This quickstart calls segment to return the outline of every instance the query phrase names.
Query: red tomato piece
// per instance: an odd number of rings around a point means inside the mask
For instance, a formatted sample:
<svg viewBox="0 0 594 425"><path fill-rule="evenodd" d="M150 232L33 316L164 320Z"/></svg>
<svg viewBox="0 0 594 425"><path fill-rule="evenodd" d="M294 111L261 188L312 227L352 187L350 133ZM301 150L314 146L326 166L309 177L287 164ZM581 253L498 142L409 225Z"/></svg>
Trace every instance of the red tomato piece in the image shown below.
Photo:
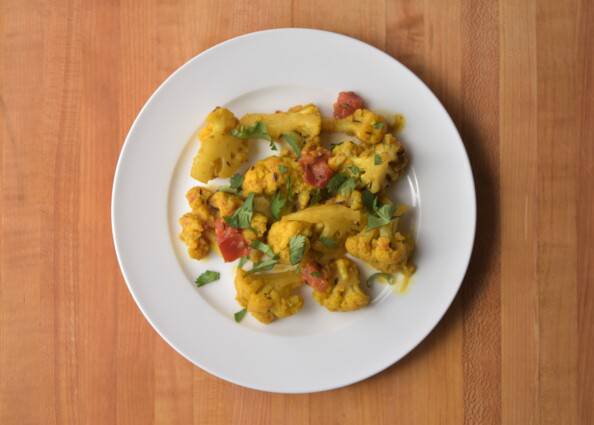
<svg viewBox="0 0 594 425"><path fill-rule="evenodd" d="M309 262L302 264L301 271L302 277L306 284L310 286L314 289L322 292L326 290L328 286L328 280L324 278L324 277L321 271L321 267L315 262Z"/></svg>
<svg viewBox="0 0 594 425"><path fill-rule="evenodd" d="M249 248L239 229L236 229L230 226L220 218L215 221L215 233L217 244L225 262L233 261L248 254Z"/></svg>
<svg viewBox="0 0 594 425"><path fill-rule="evenodd" d="M339 119L344 118L354 113L357 109L361 109L365 107L363 99L355 93L351 91L346 92L340 92L338 96L337 100L334 104L334 117Z"/></svg>
<svg viewBox="0 0 594 425"><path fill-rule="evenodd" d="M303 154L299 162L304 172L304 179L307 183L316 187L323 188L334 174L334 171L329 166L327 161L329 156L329 152L324 152L317 156L313 156L308 153Z"/></svg>

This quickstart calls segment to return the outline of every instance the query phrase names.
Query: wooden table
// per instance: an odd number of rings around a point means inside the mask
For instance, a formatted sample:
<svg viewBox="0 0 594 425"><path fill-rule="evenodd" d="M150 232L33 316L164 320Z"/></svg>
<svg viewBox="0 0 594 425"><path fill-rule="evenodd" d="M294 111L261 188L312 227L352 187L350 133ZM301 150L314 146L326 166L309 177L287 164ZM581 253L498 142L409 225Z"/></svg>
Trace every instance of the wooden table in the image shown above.
<svg viewBox="0 0 594 425"><path fill-rule="evenodd" d="M0 424L496 424L594 424L594 1L507 1L315 0L209 1L58 0L53 1L1 0L0 133ZM122 280L115 258L110 229L110 195L115 164L126 132L142 104L165 77L195 54L230 37L264 28L292 26L328 29L357 37L390 53L424 79L449 110L461 132L474 169L478 195L478 230L473 260L459 296L437 329L405 359L372 379L339 390L309 395L276 395L244 389L214 378L183 359L156 335L136 307Z"/></svg>

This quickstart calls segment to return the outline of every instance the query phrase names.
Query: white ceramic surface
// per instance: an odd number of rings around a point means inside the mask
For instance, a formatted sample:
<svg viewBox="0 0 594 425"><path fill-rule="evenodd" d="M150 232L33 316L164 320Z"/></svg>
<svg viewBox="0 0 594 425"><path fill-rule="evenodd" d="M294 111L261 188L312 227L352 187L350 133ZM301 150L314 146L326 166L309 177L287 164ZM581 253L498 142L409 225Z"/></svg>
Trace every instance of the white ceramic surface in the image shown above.
<svg viewBox="0 0 594 425"><path fill-rule="evenodd" d="M373 375L399 360L419 343L440 320L455 296L464 276L472 250L475 228L475 195L471 169L461 139L445 109L425 85L399 62L369 45L335 33L302 29L280 29L252 33L224 42L196 56L170 76L148 100L132 126L121 153L114 180L112 207L113 236L120 266L133 297L151 325L179 353L208 372L239 385L267 391L291 393L319 391L347 385ZM248 315L239 325L232 315L241 308L234 299L233 278L234 265L224 264L215 254L201 262L190 260L177 236L179 232L178 217L188 209L183 195L195 183L189 176L191 160L199 145L193 136L209 111L216 106L226 106L239 116L246 112L280 110L299 103L315 102L328 116L338 91L352 90L362 95L372 109L402 113L407 119L401 137L413 161L407 175L396 185L395 198L412 206L411 225L418 239L414 261L418 269L406 293L398 294L385 285L373 285L371 306L352 313L329 313L317 305L305 292L306 305L298 315L264 326ZM205 269L221 271L221 280L198 289L192 282ZM254 159L269 153L264 143L259 145Z"/></svg>

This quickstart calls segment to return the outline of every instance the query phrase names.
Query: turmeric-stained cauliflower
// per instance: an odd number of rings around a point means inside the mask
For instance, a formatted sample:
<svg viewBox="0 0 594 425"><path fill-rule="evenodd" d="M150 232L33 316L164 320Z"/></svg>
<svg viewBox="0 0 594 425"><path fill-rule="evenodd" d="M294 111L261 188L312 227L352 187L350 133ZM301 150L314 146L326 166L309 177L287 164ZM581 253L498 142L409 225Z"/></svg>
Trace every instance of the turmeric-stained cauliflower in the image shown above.
<svg viewBox="0 0 594 425"><path fill-rule="evenodd" d="M257 213L254 213L250 223L250 228L243 230L242 234L245 240L250 243L255 240L262 237L266 233L267 227L268 218L263 214L255 212Z"/></svg>
<svg viewBox="0 0 594 425"><path fill-rule="evenodd" d="M191 174L193 178L205 183L217 177L229 177L234 174L241 165L247 160L248 152L248 142L230 135L229 132L236 127L238 122L234 115L227 109L218 107L207 116L205 126L199 131L200 148L193 160Z"/></svg>
<svg viewBox="0 0 594 425"><path fill-rule="evenodd" d="M321 115L319 110L314 104L308 104L303 106L299 105L291 108L286 112L278 112L271 114L252 113L244 115L239 122L245 126L250 126L262 121L266 126L269 135L276 140L280 139L283 134L294 132L301 136L307 141L312 139L319 135L321 130Z"/></svg>
<svg viewBox="0 0 594 425"><path fill-rule="evenodd" d="M297 185L301 179L300 171L296 163L287 157L271 156L264 159L257 161L245 174L242 186L244 193L250 193L271 195L287 184L287 180L290 175L292 183Z"/></svg>
<svg viewBox="0 0 594 425"><path fill-rule="evenodd" d="M313 290L313 297L317 302L331 311L341 311L343 312L356 310L366 306L369 302L369 297L361 287L359 271L357 267L352 261L345 258L340 258L330 263L326 268L326 274L329 278L329 286L323 291Z"/></svg>
<svg viewBox="0 0 594 425"><path fill-rule="evenodd" d="M267 324L277 319L293 315L299 311L303 305L303 298L294 291L303 285L303 283L300 275L292 271L273 273L252 274L238 268L235 281L236 294L236 298L239 303L260 322Z"/></svg>
<svg viewBox="0 0 594 425"><path fill-rule="evenodd" d="M345 206L336 204L326 204L313 206L287 215L283 217L283 221L299 221L312 224L324 237L331 238L336 241L344 240L344 237L357 231L361 223L361 213Z"/></svg>
<svg viewBox="0 0 594 425"><path fill-rule="evenodd" d="M295 236L300 235L304 236L308 238L312 236L312 224L302 221L288 220L283 217L283 219L274 223L270 228L267 239L269 244L272 249L279 257L279 261L284 264L289 264L290 254L290 239ZM306 255L310 245L306 242L304 250L304 254Z"/></svg>
<svg viewBox="0 0 594 425"><path fill-rule="evenodd" d="M237 195L225 192L217 192L209 198L209 205L214 208L218 210L220 218L221 217L231 216L235 211L238 208L242 205L244 201Z"/></svg>
<svg viewBox="0 0 594 425"><path fill-rule="evenodd" d="M361 181L368 187L371 192L376 193L380 191L386 183L386 177L393 181L398 179L408 164L408 158L404 149L400 143L390 134L386 134L383 141L363 151L357 156L352 158L352 163L361 170Z"/></svg>
<svg viewBox="0 0 594 425"><path fill-rule="evenodd" d="M328 164L334 171L341 170L352 164L352 158L357 157L364 150L364 146L356 143L350 140L344 142L333 146L331 152L331 156L328 161Z"/></svg>
<svg viewBox="0 0 594 425"><path fill-rule="evenodd" d="M388 129L388 125L384 117L367 109L358 109L353 114L341 119L329 120L324 120L324 130L338 132L342 132L356 137L366 144L375 144L380 142Z"/></svg>
<svg viewBox="0 0 594 425"><path fill-rule="evenodd" d="M345 245L348 253L368 263L375 268L383 272L390 273L395 273L409 269L408 262L413 250L414 245L412 240L402 235L396 228L397 224L397 219L393 222L383 227L368 230L364 230L357 234L347 238Z"/></svg>
<svg viewBox="0 0 594 425"><path fill-rule="evenodd" d="M208 205L208 199L212 196L212 192L205 188L196 186L189 190L186 195L187 199L192 211L183 215L179 220L182 230L179 236L186 246L189 254L191 258L200 259L205 257L210 251L211 246L208 232L212 219Z"/></svg>

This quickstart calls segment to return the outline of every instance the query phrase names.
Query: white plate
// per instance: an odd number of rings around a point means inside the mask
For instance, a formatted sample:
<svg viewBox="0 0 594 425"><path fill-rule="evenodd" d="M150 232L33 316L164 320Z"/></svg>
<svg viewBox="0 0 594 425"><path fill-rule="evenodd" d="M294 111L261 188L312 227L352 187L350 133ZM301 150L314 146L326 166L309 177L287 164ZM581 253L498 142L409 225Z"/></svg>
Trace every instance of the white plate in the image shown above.
<svg viewBox="0 0 594 425"><path fill-rule="evenodd" d="M457 130L440 102L418 78L390 56L360 41L329 32L300 29L280 29L249 34L224 42L198 55L170 76L149 99L133 124L120 155L114 181L112 205L113 234L120 266L132 295L149 322L164 339L183 356L210 373L237 384L266 391L292 393L328 390L362 380L388 367L414 348L436 325L452 301L464 276L472 249L475 227L475 192L470 165ZM198 147L193 135L213 106L228 106L237 116L249 111L272 111L307 102L314 102L328 115L338 91L353 90L362 95L372 109L404 113L407 124L401 136L412 158L412 166L397 187L398 199L414 206L412 214L418 247L414 260L418 269L406 294L397 294L384 285L374 286L372 305L352 313L328 313L305 294L305 307L298 315L264 326L248 315L239 325L233 321L233 313L241 308L234 299L233 266L224 264L215 254L201 262L190 260L177 236L179 232L178 217L188 209L183 195L194 183L189 176L191 159ZM192 284L197 275L207 269L221 271L222 280L198 289Z"/></svg>

